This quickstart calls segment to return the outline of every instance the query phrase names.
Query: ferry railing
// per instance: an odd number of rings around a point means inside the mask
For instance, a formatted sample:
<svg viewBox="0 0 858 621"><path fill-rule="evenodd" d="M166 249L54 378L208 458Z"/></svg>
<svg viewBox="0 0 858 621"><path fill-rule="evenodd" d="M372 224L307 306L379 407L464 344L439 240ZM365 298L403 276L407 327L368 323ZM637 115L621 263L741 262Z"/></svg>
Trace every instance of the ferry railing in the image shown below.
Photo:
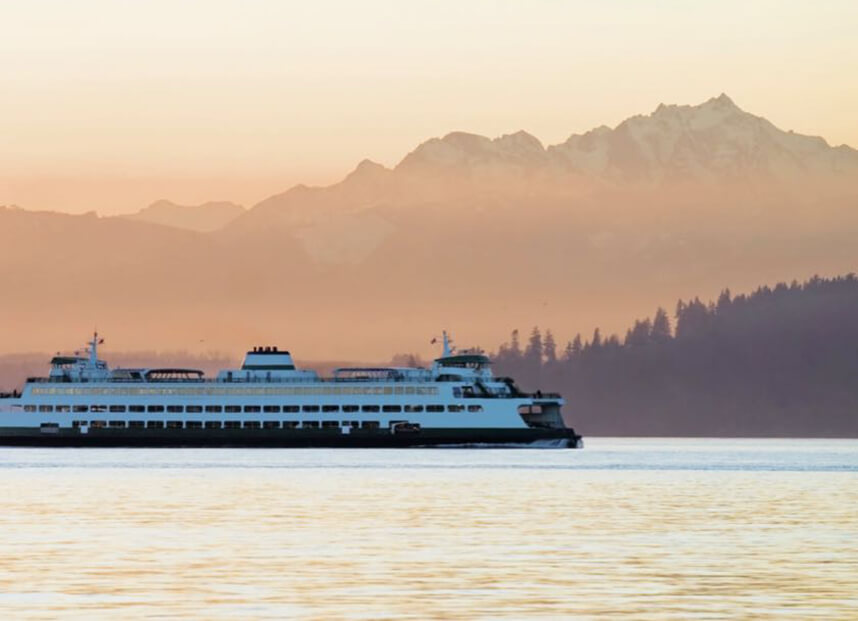
<svg viewBox="0 0 858 621"><path fill-rule="evenodd" d="M431 384L440 382L428 375L416 377L342 378L330 377L303 378L251 377L184 379L160 379L155 381L121 378L104 378L96 379L82 378L73 380L65 377L44 377L28 378L26 382L39 384L66 383L150 384L150 383L223 385L238 384L301 384L314 383L337 384L364 384L369 383L392 384L412 383ZM558 399L563 397L558 393L537 391L533 392L526 392L518 390L514 392L496 392L492 390L475 390L469 387L462 391L462 398L475 399L511 398L538 399ZM490 382L506 384L507 378L495 377ZM10 398L15 396L0 392L0 397ZM461 383L467 383L472 380L456 380ZM451 383L448 379L439 383Z"/></svg>

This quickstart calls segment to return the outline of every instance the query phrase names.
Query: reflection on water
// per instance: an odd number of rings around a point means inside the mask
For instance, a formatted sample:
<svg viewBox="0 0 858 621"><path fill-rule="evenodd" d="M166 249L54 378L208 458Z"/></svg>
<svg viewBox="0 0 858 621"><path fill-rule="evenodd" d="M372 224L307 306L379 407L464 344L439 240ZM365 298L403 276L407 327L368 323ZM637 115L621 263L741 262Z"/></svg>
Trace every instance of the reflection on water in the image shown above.
<svg viewBox="0 0 858 621"><path fill-rule="evenodd" d="M471 450L350 451L346 450L59 450L0 449L0 482L4 504L0 513L0 610L5 618L47 617L282 618L530 618L534 617L745 618L858 618L858 441L590 440L585 451Z"/></svg>

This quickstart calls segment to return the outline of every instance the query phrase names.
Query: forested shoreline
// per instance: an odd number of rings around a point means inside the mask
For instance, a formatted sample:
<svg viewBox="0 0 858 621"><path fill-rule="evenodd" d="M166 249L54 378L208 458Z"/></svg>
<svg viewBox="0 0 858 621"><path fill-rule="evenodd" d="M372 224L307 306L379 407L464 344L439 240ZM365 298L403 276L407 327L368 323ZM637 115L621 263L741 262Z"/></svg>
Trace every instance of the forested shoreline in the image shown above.
<svg viewBox="0 0 858 621"><path fill-rule="evenodd" d="M761 287L749 294L733 296L726 289L717 300L706 303L697 298L678 302L672 317L661 307L652 318L639 320L623 335L602 335L598 327L588 340L579 335L561 347L550 330L533 329L525 340L517 332L492 355L497 373L514 377L526 388L561 391L568 400L567 420L585 435L836 437L858 437L858 279L854 274L828 279L815 277L805 282Z"/></svg>

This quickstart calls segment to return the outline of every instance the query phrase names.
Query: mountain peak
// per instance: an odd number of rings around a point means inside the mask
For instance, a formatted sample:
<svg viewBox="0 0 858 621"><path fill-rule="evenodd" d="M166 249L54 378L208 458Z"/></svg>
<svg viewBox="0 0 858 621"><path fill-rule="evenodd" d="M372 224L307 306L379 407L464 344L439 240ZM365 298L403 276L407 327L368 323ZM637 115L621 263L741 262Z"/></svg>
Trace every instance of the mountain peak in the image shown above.
<svg viewBox="0 0 858 621"><path fill-rule="evenodd" d="M221 228L242 214L245 210L242 206L226 201L212 201L193 206L181 205L165 199L161 199L154 202L147 207L124 218L201 232L208 232Z"/></svg>
<svg viewBox="0 0 858 621"><path fill-rule="evenodd" d="M543 152L545 149L540 140L522 129L512 134L506 134L492 141L494 143L506 149L521 152Z"/></svg>
<svg viewBox="0 0 858 621"><path fill-rule="evenodd" d="M456 168L460 172L477 167L513 166L517 167L537 165L544 162L546 155L546 149L538 139L525 131L520 130L514 133L491 139L481 135L458 131L449 133L442 138L433 138L423 143L403 159L395 170L402 171L451 170Z"/></svg>
<svg viewBox="0 0 858 621"><path fill-rule="evenodd" d="M353 185L353 184L372 183L378 180L384 179L391 171L380 164L369 159L363 159L353 171L346 176L343 183Z"/></svg>
<svg viewBox="0 0 858 621"><path fill-rule="evenodd" d="M714 97L710 99L707 103L714 103L720 106L729 106L736 107L733 101L726 93L722 92L718 97Z"/></svg>
<svg viewBox="0 0 858 621"><path fill-rule="evenodd" d="M377 176L378 174L382 174L390 171L382 165L369 159L363 159L349 175L347 178L361 178L369 176Z"/></svg>
<svg viewBox="0 0 858 621"><path fill-rule="evenodd" d="M743 112L727 94L721 93L718 97L712 97L699 105L684 105L660 103L650 117L663 117L671 115L695 113L699 111L711 110L723 114L728 114L732 112ZM635 119L648 118L645 116L640 115L630 118Z"/></svg>

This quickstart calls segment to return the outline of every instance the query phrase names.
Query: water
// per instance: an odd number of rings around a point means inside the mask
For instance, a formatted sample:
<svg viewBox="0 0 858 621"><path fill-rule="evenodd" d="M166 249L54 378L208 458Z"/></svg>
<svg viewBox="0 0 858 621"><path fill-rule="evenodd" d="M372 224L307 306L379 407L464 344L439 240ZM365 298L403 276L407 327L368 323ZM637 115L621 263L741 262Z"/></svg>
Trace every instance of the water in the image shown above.
<svg viewBox="0 0 858 621"><path fill-rule="evenodd" d="M584 451L490 450L74 450L0 449L0 617L5 618L375 619L380 618L689 618L858 619L858 441L589 439Z"/></svg>

